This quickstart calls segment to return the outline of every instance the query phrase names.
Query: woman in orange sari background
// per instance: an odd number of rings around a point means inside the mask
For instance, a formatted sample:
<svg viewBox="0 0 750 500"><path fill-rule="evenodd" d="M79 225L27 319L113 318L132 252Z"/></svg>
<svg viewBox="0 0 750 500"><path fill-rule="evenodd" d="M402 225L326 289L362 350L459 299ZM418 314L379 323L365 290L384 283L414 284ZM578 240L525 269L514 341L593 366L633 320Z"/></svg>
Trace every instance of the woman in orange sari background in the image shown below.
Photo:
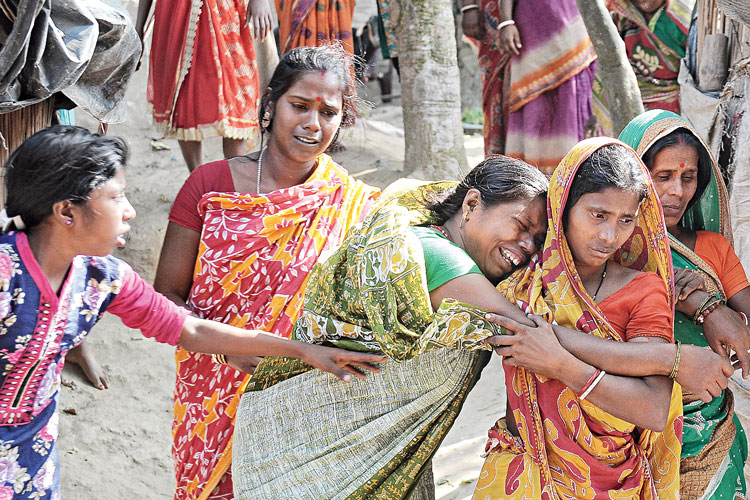
<svg viewBox="0 0 750 500"><path fill-rule="evenodd" d="M197 315L244 328L261 329L287 338L299 313L307 275L323 251L338 246L348 228L358 220L377 195L377 190L356 180L324 153L336 135L341 123L355 111L350 57L339 47L305 47L288 52L279 63L261 103L262 123L269 136L266 148L246 156L202 165L191 175L174 202L154 285L176 303L190 307ZM233 499L231 464L234 417L239 399L258 359L210 357L178 350L173 431L173 451L177 480L175 499Z"/></svg>
<svg viewBox="0 0 750 500"><path fill-rule="evenodd" d="M486 461L476 487L474 499L677 498L679 490L679 463L681 430L680 388L665 376L617 376L624 371L636 371L633 366L619 368L616 356L585 362L564 350L547 322L581 331L602 344L632 344L677 351L671 343L673 297L671 263L665 225L645 167L631 150L614 139L598 138L582 141L569 152L552 176L548 201L549 227L545 246L528 267L501 283L499 289L533 316L537 329L518 329L511 320L500 321L517 334L492 339L504 359L509 412L490 430Z"/></svg>
<svg viewBox="0 0 750 500"><path fill-rule="evenodd" d="M355 0L275 0L279 23L279 49L282 54L296 47L325 45L337 41L341 43L347 52L353 53L352 20L355 4Z"/></svg>

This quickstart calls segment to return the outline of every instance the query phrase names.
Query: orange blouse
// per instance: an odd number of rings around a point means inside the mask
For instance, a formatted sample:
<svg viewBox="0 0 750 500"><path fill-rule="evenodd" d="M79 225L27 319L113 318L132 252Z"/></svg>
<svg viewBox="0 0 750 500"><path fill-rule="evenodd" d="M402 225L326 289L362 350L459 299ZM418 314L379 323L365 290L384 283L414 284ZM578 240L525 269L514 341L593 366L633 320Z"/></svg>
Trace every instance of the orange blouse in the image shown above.
<svg viewBox="0 0 750 500"><path fill-rule="evenodd" d="M663 280L655 272L646 272L638 275L625 286L599 303L599 308L613 327L625 341L638 337L661 337L673 343L673 317Z"/></svg>
<svg viewBox="0 0 750 500"><path fill-rule="evenodd" d="M728 298L750 285L743 267L738 257L727 239L719 233L708 231L697 231L697 237L694 252L710 266L717 275Z"/></svg>

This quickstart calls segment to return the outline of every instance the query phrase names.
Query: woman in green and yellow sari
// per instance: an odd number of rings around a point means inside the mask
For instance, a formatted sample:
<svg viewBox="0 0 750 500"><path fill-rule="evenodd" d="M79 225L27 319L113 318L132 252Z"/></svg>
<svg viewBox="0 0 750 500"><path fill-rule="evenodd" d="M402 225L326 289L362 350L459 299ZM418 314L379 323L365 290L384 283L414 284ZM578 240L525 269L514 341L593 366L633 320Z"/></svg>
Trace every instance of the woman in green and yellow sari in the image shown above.
<svg viewBox="0 0 750 500"><path fill-rule="evenodd" d="M750 284L739 260L733 250L726 189L719 169L705 144L681 117L668 111L652 110L638 116L623 130L620 138L637 150L650 170L661 203L669 234L676 281L690 277L686 269L703 277L705 291L695 291L676 303L675 338L686 344L708 346L728 360L732 349L746 377L749 366L750 332L746 325L750 307ZM733 398L730 390L726 389L707 404L697 400L692 394L684 393L684 426L680 473L681 479L680 493L683 499L745 498L746 486L743 469L747 456L746 436L733 410Z"/></svg>

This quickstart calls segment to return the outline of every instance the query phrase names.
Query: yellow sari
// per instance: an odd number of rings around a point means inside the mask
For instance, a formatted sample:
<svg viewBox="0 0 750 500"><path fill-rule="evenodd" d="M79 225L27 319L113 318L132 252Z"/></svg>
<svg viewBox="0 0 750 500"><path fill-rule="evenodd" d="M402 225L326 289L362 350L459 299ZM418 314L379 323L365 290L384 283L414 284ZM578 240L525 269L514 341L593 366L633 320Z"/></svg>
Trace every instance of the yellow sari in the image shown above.
<svg viewBox="0 0 750 500"><path fill-rule="evenodd" d="M682 426L680 388L674 384L667 427L663 433L640 429L577 397L575 392L558 381L537 375L525 369L505 366L506 388L520 438L513 436L507 429L503 418L489 431L488 453L474 495L474 499L673 499L679 497L679 467ZM499 286L500 291L526 311L543 316L546 321L577 329L613 341L623 341L584 289L575 269L572 255L563 231L562 216L573 179L580 165L597 149L610 144L624 145L615 139L594 138L580 142L566 155L552 176L548 198L548 231L544 248L525 269L517 272ZM654 271L662 278L673 308L672 269L667 233L657 196L651 185L648 196L641 205L632 237L617 251L613 259L622 265L643 271Z"/></svg>

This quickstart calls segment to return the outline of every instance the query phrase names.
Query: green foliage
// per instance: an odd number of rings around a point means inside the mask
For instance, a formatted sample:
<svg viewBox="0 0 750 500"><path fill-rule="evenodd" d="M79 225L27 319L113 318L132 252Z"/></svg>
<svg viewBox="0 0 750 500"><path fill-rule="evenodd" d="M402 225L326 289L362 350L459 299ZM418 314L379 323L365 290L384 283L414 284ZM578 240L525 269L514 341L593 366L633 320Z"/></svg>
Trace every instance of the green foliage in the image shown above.
<svg viewBox="0 0 750 500"><path fill-rule="evenodd" d="M482 109L478 108L471 108L463 112L461 119L463 123L470 124L482 125L484 122L484 115Z"/></svg>

